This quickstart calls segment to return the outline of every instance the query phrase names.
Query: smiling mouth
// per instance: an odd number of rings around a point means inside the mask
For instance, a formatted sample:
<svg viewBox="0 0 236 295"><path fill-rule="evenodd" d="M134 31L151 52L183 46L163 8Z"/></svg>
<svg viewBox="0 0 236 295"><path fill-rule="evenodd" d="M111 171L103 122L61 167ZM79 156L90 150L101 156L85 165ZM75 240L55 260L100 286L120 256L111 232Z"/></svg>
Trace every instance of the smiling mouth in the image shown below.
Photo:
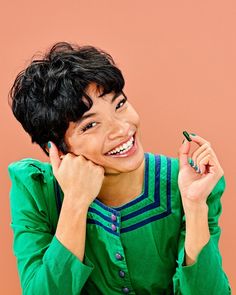
<svg viewBox="0 0 236 295"><path fill-rule="evenodd" d="M127 145L125 146L121 149L115 148L104 154L107 156L117 155L121 155L126 153L133 148L135 143L136 137L136 131L125 144Z"/></svg>

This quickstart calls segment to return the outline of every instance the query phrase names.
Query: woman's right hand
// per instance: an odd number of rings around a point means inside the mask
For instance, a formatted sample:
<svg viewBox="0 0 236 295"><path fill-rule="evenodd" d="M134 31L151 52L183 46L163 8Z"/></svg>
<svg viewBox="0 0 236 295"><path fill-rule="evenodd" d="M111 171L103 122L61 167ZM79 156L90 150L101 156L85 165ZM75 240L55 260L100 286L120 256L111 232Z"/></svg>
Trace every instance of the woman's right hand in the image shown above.
<svg viewBox="0 0 236 295"><path fill-rule="evenodd" d="M71 153L68 153L61 158L60 157L59 152L55 144L50 141L51 145L49 149L49 156L53 171L53 173L57 180L64 194L68 198L73 198L75 202L77 200L88 206L92 203L99 193L104 179L104 175L105 171L104 168L87 159L82 155L77 156Z"/></svg>

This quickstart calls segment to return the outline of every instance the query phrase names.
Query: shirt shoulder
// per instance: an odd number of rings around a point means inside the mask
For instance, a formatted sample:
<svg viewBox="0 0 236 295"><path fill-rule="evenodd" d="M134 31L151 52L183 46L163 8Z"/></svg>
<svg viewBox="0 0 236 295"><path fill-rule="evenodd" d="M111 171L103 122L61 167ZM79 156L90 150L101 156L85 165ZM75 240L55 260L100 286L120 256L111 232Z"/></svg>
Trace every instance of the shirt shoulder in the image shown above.
<svg viewBox="0 0 236 295"><path fill-rule="evenodd" d="M24 183L25 181L28 182L29 178L33 178L35 180L42 180L43 182L47 182L47 178L51 178L53 174L52 173L52 169L51 164L47 162L43 162L39 160L31 158L23 158L23 159L13 162L8 165L8 170L11 180L16 179L20 180Z"/></svg>
<svg viewBox="0 0 236 295"><path fill-rule="evenodd" d="M171 170L171 182L176 185L176 187L179 191L178 184L178 176L180 167L179 162L179 158L177 157L171 157L166 155L160 154L161 155L156 155L154 156L159 156L161 157L161 161L162 163L166 162L169 163L169 166ZM208 203L210 204L212 200L216 198L220 199L224 192L226 188L226 182L225 175L223 175L218 181L216 184L208 197ZM190 157L189 160L190 162Z"/></svg>

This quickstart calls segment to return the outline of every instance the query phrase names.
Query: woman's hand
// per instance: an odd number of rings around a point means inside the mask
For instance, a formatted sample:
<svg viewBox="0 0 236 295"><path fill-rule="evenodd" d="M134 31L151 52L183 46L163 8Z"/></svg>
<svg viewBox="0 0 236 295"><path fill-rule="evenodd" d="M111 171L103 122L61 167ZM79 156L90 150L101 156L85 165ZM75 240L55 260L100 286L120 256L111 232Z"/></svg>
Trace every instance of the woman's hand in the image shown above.
<svg viewBox="0 0 236 295"><path fill-rule="evenodd" d="M180 168L178 178L178 183L182 198L183 204L187 202L193 204L206 204L207 198L219 180L224 174L224 172L221 166L211 145L208 141L197 135L193 135L189 134L192 140L191 142L185 139L179 149L179 162ZM190 155L189 155L191 143L194 142L198 144L197 149ZM189 163L188 158L191 158L196 166L199 167L200 171L195 169Z"/></svg>
<svg viewBox="0 0 236 295"><path fill-rule="evenodd" d="M49 153L50 161L52 165L53 173L61 187L65 197L70 198L73 203L77 200L81 203L85 204L89 206L99 193L104 179L104 168L87 159L82 155L77 156L71 153L67 153L66 155L60 156L58 150L56 146L52 141L49 149Z"/></svg>

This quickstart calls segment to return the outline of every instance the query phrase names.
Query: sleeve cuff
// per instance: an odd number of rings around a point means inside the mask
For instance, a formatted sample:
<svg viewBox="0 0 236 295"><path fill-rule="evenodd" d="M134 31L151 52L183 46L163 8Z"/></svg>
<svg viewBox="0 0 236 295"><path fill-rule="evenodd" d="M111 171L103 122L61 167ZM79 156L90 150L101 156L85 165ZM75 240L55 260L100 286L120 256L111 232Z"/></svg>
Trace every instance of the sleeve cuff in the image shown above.
<svg viewBox="0 0 236 295"><path fill-rule="evenodd" d="M179 266L179 272L182 291L183 289L183 294L206 294L207 290L211 290L212 294L219 295L229 294L229 287L227 278L225 274L222 270L222 260L220 255L218 251L215 247L214 242L211 237L206 245L202 249L199 253L195 261L192 265L184 266L185 250L183 246L179 254L179 258L178 262Z"/></svg>
<svg viewBox="0 0 236 295"><path fill-rule="evenodd" d="M43 263L50 264L50 268L61 276L59 277L69 281L73 280L73 275L75 280L75 281L79 282L80 285L84 285L89 276L94 268L93 264L85 254L83 262L63 245L57 238L58 237L54 236L43 258ZM70 276L70 279L67 277Z"/></svg>

